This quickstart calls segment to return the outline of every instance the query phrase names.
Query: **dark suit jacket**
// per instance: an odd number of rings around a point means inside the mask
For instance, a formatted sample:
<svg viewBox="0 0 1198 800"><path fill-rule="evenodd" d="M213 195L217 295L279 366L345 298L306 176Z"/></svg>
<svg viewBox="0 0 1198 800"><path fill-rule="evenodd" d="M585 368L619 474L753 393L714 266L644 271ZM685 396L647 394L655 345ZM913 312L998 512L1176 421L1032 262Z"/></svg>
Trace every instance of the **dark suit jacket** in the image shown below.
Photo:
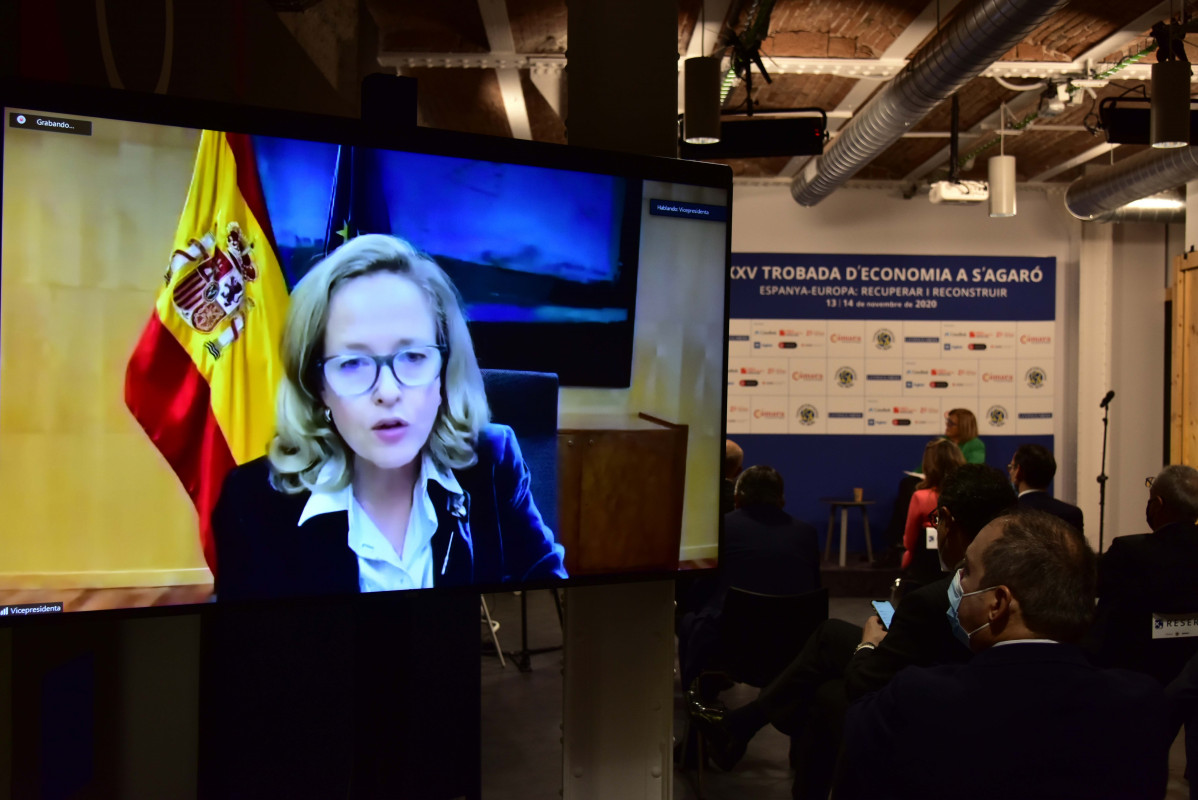
<svg viewBox="0 0 1198 800"><path fill-rule="evenodd" d="M795 519L781 509L767 505L755 505L735 510L725 517L723 546L719 554L720 572L724 585L762 594L789 595L808 593L820 587L820 557L817 532L810 524Z"/></svg>
<svg viewBox="0 0 1198 800"><path fill-rule="evenodd" d="M266 457L235 468L226 479L211 519L219 558L215 590L220 601L256 598L359 592L357 555L348 547L348 513L340 512L317 515L296 526L311 493L284 494L271 487ZM455 496L432 480L427 487L437 513L438 528L432 539L435 586L486 585L567 577L563 562L564 551L544 524L529 489L529 474L511 428L488 424L480 434L476 447L477 463L468 469L454 471L466 497Z"/></svg>
<svg viewBox="0 0 1198 800"><path fill-rule="evenodd" d="M1186 774L1190 781L1190 794L1191 800L1198 798L1198 655L1192 657L1180 674L1165 688L1170 714L1170 730L1174 737L1183 724L1185 727L1185 749L1187 765Z"/></svg>
<svg viewBox="0 0 1198 800"><path fill-rule="evenodd" d="M1098 603L1095 623L1086 647L1099 664L1138 670L1154 676L1164 685L1176 677L1188 659L1198 651L1198 638L1152 639L1151 614L1156 613L1198 613L1198 525L1176 522L1153 533L1116 537L1099 560Z"/></svg>
<svg viewBox="0 0 1198 800"><path fill-rule="evenodd" d="M947 592L952 578L944 578L919 588L905 596L897 608L887 635L875 650L862 649L851 657L845 669L845 690L850 700L882 688L904 667L960 663L969 659L971 653L953 634L947 615L949 604Z"/></svg>
<svg viewBox="0 0 1198 800"><path fill-rule="evenodd" d="M1147 677L1123 670L1101 670L1088 663L1078 647L1053 643L1022 643L991 647L966 664L904 670L882 691L866 696L849 710L837 800L892 798L1003 798L1119 798L1163 798L1166 786L1169 744L1167 714L1163 690Z"/></svg>
<svg viewBox="0 0 1198 800"><path fill-rule="evenodd" d="M762 594L785 595L805 594L819 588L821 583L818 535L813 527L792 517L781 509L771 506L759 505L736 510L726 515L719 555L719 572L698 580L691 591L689 605L699 616L711 621L718 620L728 589L732 587Z"/></svg>
<svg viewBox="0 0 1198 800"><path fill-rule="evenodd" d="M726 515L735 510L735 504L734 500L735 492L735 482L726 479L722 479L720 493L720 515Z"/></svg>
<svg viewBox="0 0 1198 800"><path fill-rule="evenodd" d="M1083 532L1083 514L1080 508L1057 499L1053 497L1045 491L1032 491L1019 497L1018 502L1021 507L1039 510L1057 516L1076 528L1079 532Z"/></svg>

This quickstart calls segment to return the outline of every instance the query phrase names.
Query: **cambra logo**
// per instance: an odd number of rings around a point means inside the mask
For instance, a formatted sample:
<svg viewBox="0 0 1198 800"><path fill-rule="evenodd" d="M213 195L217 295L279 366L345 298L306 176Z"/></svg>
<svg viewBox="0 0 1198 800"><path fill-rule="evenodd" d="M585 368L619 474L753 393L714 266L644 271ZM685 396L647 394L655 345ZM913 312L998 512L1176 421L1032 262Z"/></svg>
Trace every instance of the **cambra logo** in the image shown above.
<svg viewBox="0 0 1198 800"><path fill-rule="evenodd" d="M824 380L824 373L814 373L798 371L795 371L790 374L793 381L820 381Z"/></svg>
<svg viewBox="0 0 1198 800"><path fill-rule="evenodd" d="M759 409L755 409L752 416L756 419L786 419L786 414L782 411L774 411Z"/></svg>
<svg viewBox="0 0 1198 800"><path fill-rule="evenodd" d="M1010 374L1004 374L984 373L982 377L983 382L1013 383L1014 376Z"/></svg>
<svg viewBox="0 0 1198 800"><path fill-rule="evenodd" d="M1051 344L1051 336L1031 336L1024 334L1020 336L1020 344Z"/></svg>
<svg viewBox="0 0 1198 800"><path fill-rule="evenodd" d="M834 343L851 343L858 344L862 342L862 337L858 335L851 335L832 333L829 340Z"/></svg>

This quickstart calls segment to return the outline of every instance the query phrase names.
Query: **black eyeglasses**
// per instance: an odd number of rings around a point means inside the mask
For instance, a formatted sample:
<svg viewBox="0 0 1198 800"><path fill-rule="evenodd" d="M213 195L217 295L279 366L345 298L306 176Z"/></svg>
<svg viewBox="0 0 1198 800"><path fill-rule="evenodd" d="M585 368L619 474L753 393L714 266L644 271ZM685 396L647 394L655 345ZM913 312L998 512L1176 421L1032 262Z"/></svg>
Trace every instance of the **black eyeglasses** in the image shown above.
<svg viewBox="0 0 1198 800"><path fill-rule="evenodd" d="M386 355L361 354L335 355L320 360L318 364L330 389L340 397L360 396L373 390L378 383L382 366L386 363L399 385L411 388L425 386L438 377L448 348L442 345L424 345L408 348Z"/></svg>

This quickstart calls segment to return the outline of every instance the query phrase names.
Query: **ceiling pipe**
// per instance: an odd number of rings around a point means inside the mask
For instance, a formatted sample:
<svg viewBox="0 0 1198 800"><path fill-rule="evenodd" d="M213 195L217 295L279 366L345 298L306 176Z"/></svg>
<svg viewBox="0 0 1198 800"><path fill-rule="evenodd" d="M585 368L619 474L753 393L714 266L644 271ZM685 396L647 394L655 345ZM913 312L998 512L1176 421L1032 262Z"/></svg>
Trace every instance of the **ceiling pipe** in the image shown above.
<svg viewBox="0 0 1198 800"><path fill-rule="evenodd" d="M1094 174L1076 180L1068 187L1065 197L1066 208L1075 217L1082 220L1093 220L1104 214L1112 212L1131 202L1184 184L1198 178L1198 147L1190 146L1176 149L1149 149L1125 159Z"/></svg>
<svg viewBox="0 0 1198 800"><path fill-rule="evenodd" d="M1114 211L1096 217L1093 221L1103 223L1133 223L1138 222L1163 224L1184 223L1186 218L1186 195L1182 189L1178 188L1148 196L1142 200L1162 201L1158 203L1142 204L1138 201L1122 206Z"/></svg>
<svg viewBox="0 0 1198 800"><path fill-rule="evenodd" d="M791 194L800 205L813 206L854 175L898 139L937 105L995 62L1055 12L1066 4L1068 0L975 0L959 10L953 20L913 57L907 67L877 93L870 102L845 125L823 155L810 161L805 169L792 181Z"/></svg>

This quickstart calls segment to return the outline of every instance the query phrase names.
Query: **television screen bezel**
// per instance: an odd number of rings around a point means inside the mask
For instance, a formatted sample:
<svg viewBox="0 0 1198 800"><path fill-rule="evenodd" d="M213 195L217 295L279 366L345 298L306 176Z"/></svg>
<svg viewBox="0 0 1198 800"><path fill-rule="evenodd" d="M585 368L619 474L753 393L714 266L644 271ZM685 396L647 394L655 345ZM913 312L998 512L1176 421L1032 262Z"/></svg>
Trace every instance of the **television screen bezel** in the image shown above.
<svg viewBox="0 0 1198 800"><path fill-rule="evenodd" d="M728 212L725 224L722 375L727 373L729 304L732 227L732 169L726 165L489 136L431 128L383 129L359 119L156 94L5 77L0 78L0 107L97 118L364 146L621 176L640 181L659 181L724 190ZM0 628L76 622L83 618L116 619L224 612L246 605L258 607L317 604L354 598L353 602L370 603L401 595L424 595L430 592L478 594L519 590L558 589L636 582L672 580L682 575L711 573L717 566L688 569L630 571L510 584L483 584L370 594L303 595L281 598L136 607L0 617ZM722 466L726 433L727 393L721 388L719 450L710 457ZM723 519L717 510L717 543L723 540ZM0 209L3 202L3 156L0 152ZM8 122L5 116L3 136L7 136Z"/></svg>

